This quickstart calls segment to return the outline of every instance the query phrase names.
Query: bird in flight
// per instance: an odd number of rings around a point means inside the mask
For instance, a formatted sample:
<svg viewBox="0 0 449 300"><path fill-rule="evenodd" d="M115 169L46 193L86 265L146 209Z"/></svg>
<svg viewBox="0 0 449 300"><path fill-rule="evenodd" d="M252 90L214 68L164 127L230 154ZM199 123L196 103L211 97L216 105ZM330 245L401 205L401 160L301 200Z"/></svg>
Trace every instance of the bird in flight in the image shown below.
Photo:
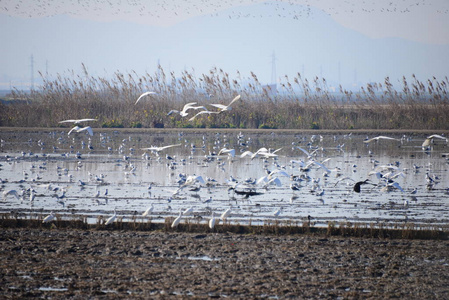
<svg viewBox="0 0 449 300"><path fill-rule="evenodd" d="M147 91L149 92L146 92L140 95L136 101L135 104L136 105L143 97L151 95L155 95L158 93L151 91Z"/></svg>
<svg viewBox="0 0 449 300"><path fill-rule="evenodd" d="M154 146L146 148L141 148L141 150L150 151L152 151L156 153L157 154L162 151L169 148L179 146L181 146L181 144L172 144L174 145L169 145L158 147Z"/></svg>
<svg viewBox="0 0 449 300"><path fill-rule="evenodd" d="M242 97L240 95L239 96L238 94L227 106L222 104L209 104L212 106L216 107L220 109L219 112L230 111L232 109L231 105Z"/></svg>
<svg viewBox="0 0 449 300"><path fill-rule="evenodd" d="M197 109L202 109L207 110L206 107L202 106L193 106L198 103L196 102L191 102L193 103L188 103L184 105L183 109L180 111L176 110L172 110L166 115L170 115L174 113L178 113L181 117L186 117L188 114L188 112L186 112L190 109L199 110Z"/></svg>
<svg viewBox="0 0 449 300"><path fill-rule="evenodd" d="M395 138L384 136L379 136L366 140L362 141L365 143L369 143L375 140L377 140L377 141L381 139L392 140L400 141L400 140Z"/></svg>

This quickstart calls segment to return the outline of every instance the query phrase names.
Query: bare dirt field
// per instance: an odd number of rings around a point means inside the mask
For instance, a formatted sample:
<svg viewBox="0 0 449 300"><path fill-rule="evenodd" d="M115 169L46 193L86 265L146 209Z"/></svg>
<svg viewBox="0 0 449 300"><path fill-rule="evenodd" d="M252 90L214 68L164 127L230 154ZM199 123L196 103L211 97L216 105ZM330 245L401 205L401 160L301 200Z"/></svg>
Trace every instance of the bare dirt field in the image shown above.
<svg viewBox="0 0 449 300"><path fill-rule="evenodd" d="M267 298L273 299L294 298L334 299L363 298L382 299L391 298L414 299L449 299L449 242L445 240L418 240L358 238L303 234L281 235L214 233L188 233L156 231L149 232L116 230L105 230L2 228L0 235L0 299L33 297L62 299L71 298L85 299L90 298L222 298L244 299Z"/></svg>

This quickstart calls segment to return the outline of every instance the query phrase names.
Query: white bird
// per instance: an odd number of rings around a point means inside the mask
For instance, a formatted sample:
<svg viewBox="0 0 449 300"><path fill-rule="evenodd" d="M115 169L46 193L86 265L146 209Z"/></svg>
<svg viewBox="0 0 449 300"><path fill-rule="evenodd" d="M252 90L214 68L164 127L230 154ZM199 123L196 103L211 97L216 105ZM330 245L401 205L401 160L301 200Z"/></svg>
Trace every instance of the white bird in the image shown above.
<svg viewBox="0 0 449 300"><path fill-rule="evenodd" d="M169 148L174 147L181 146L181 144L174 144L172 145L162 146L160 147L154 146L146 148L141 148L141 150L150 151L156 152L157 154L162 151Z"/></svg>
<svg viewBox="0 0 449 300"><path fill-rule="evenodd" d="M231 212L231 208L228 208L227 210L222 213L221 217L220 217L222 221L224 221L230 216Z"/></svg>
<svg viewBox="0 0 449 300"><path fill-rule="evenodd" d="M222 104L210 104L210 105L218 108L221 110L218 112L230 111L232 109L231 105L236 101L240 99L242 97L239 95L237 95L227 106Z"/></svg>
<svg viewBox="0 0 449 300"><path fill-rule="evenodd" d="M215 226L216 222L216 218L214 216L214 212L212 212L212 217L209 221L209 225L210 229L213 229Z"/></svg>
<svg viewBox="0 0 449 300"><path fill-rule="evenodd" d="M87 118L83 119L72 119L60 121L59 123L75 123L73 124L78 125L82 123L82 122L97 121L97 119L90 119Z"/></svg>
<svg viewBox="0 0 449 300"><path fill-rule="evenodd" d="M137 100L136 99L135 105L144 97L150 95L155 95L158 93L151 91L147 91L149 92L146 92L140 95Z"/></svg>
<svg viewBox="0 0 449 300"><path fill-rule="evenodd" d="M117 215L116 213L116 209L114 209L114 213L111 217L110 216L107 220L105 224L106 225L112 224L116 219Z"/></svg>
<svg viewBox="0 0 449 300"><path fill-rule="evenodd" d="M384 136L379 136L366 140L362 141L365 143L369 143L375 140L377 140L377 141L381 139L392 140L400 141L400 140L395 138Z"/></svg>
<svg viewBox="0 0 449 300"><path fill-rule="evenodd" d="M92 128L89 126L87 126L82 128L76 129L76 132L81 133L79 132L87 131L91 137L92 135L93 137L93 133L94 135ZM70 134L70 133L73 129L67 133Z"/></svg>
<svg viewBox="0 0 449 300"><path fill-rule="evenodd" d="M187 111L191 109L198 110L198 109L202 109L207 110L207 108L203 106L193 106L198 103L196 102L192 102L184 105L183 109L180 111L176 110L172 110L166 115L172 115L170 114L176 113L180 114L181 117L185 117L188 115Z"/></svg>
<svg viewBox="0 0 449 300"><path fill-rule="evenodd" d="M171 226L173 228L177 227L179 224L182 218L183 214L183 213L184 212L180 211L179 215L173 222Z"/></svg>
<svg viewBox="0 0 449 300"><path fill-rule="evenodd" d="M273 213L274 216L277 217L280 215L282 208L278 208L280 209L275 210Z"/></svg>
<svg viewBox="0 0 449 300"><path fill-rule="evenodd" d="M9 195L13 195L18 200L20 200L20 197L17 191L15 190L5 190L7 191L3 191L3 200L5 201L7 196Z"/></svg>
<svg viewBox="0 0 449 300"><path fill-rule="evenodd" d="M183 216L188 216L192 214L193 212L193 207L191 207L187 209L183 212Z"/></svg>
<svg viewBox="0 0 449 300"><path fill-rule="evenodd" d="M205 111L201 111L191 118L190 117L189 121L193 121L197 116L204 114L218 114L219 112L210 111L208 110L203 110Z"/></svg>
<svg viewBox="0 0 449 300"><path fill-rule="evenodd" d="M424 149L430 146L430 145L433 141L434 138L442 139L446 141L447 142L448 142L448 138L444 137L440 135L434 134L435 135L428 136L424 142L423 141L422 148Z"/></svg>
<svg viewBox="0 0 449 300"><path fill-rule="evenodd" d="M43 219L43 223L47 223L52 221L55 217L55 215L52 211L50 214Z"/></svg>
<svg viewBox="0 0 449 300"><path fill-rule="evenodd" d="M228 154L228 156L234 158L235 156L235 149L231 149L223 148L218 152L217 156L218 156L222 154Z"/></svg>
<svg viewBox="0 0 449 300"><path fill-rule="evenodd" d="M145 217L146 216L152 213L154 209L154 205L152 203L151 206L147 208L147 210L141 215Z"/></svg>

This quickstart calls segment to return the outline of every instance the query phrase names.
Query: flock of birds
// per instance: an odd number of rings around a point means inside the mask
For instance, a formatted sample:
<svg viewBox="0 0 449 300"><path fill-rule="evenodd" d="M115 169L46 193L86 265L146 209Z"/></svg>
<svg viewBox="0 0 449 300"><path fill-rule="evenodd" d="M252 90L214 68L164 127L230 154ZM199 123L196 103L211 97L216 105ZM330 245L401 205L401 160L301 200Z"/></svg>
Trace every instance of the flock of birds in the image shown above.
<svg viewBox="0 0 449 300"><path fill-rule="evenodd" d="M409 13L423 7L434 7L440 13L448 13L447 6L441 3L436 4L431 1L422 0L396 1L374 1L370 2L366 1L361 2L355 1L341 1L321 3L317 1L301 0L277 1L266 2L255 0L242 1L238 3L227 1L204 0L200 2L187 0L182 3L162 0L149 2L136 0L121 1L117 0L100 0L84 2L69 0L55 2L46 0L33 1L25 4L22 0L5 2L0 8L4 13L26 17L35 17L52 16L62 14L68 14L82 16L106 16L126 19L130 16L136 19L149 19L153 20L167 19L173 22L198 15L208 15L215 17L226 13L230 19L239 18L273 17L286 18L290 17L296 19L310 15L311 6L315 6L323 9L330 15L346 13ZM270 7L270 13L266 15L253 9L249 11L244 10L241 6L262 3Z"/></svg>
<svg viewBox="0 0 449 300"><path fill-rule="evenodd" d="M289 165L292 170L296 170L300 174L288 173L288 167L279 163L279 156L284 148L272 149L264 147L251 151L251 139L240 132L237 136L237 142L233 148L227 140L220 142L218 132L213 149L204 159L205 163L217 162L217 166L222 167L227 163L231 164L237 159L245 159L262 161L264 174L258 178L235 179L232 175L222 184L226 186L230 199L237 200L236 196L240 196L244 199L264 194L268 189L285 186L285 180L289 181L289 187L293 193L304 188L304 184L308 185L312 194L321 200L326 191L323 182L332 174L336 178L333 187L345 182L352 185L352 193L362 193L366 185L372 186L368 191L377 188L385 192L395 190L412 195L416 192L416 188L409 192L396 180L405 177L405 170L400 170L399 163L382 165L372 159L373 169L364 180L356 181L350 176L344 176L340 168L328 166L331 158L321 159L319 154L326 154L326 149L317 145L323 136L313 135L307 145L302 147L296 142L292 143L291 149L300 153L305 159L291 159ZM220 185L216 180L198 175L179 174L176 188L167 200L168 202L180 196L184 191L195 192L206 186L216 186ZM165 160L161 154L168 149L182 146L187 147L187 139L182 144L182 133L178 137L179 143L161 146L141 147L142 157L145 161L151 160L148 153L154 154L157 162L166 164L168 169L174 170L178 164L187 159L177 159L166 154ZM22 201L27 193L31 204L35 200L37 193L30 183L30 188L21 190L11 189L2 190L3 201L7 201L10 196ZM69 130L68 135L74 132L87 135L90 142L94 131L88 126L82 128L81 123L96 120L94 119L74 119L61 121L60 123L74 123L75 127ZM233 212L233 208L231 204L217 218L214 211L210 211L212 216L207 223L212 230L220 222L226 222ZM431 151L436 139L448 143L448 138L437 133L426 137L421 146L423 151ZM182 219L194 215L194 207L190 207L179 211L179 215L173 220L171 227L175 228L181 223ZM366 138L363 142L368 146L372 143L378 143L383 140L401 142L405 137L401 139L385 136L378 136L371 138ZM427 189L431 190L439 181L439 177L426 172ZM218 113L230 110L232 104L241 98L237 96L227 105L211 105L220 109ZM124 155L122 161L126 163L126 168L132 172L136 168L129 156ZM93 185L104 184L104 176L93 175L89 179ZM154 213L155 207L153 203L142 212L141 217L149 217ZM114 208L114 214L104 221L104 225L110 225L118 219L117 212ZM71 152L79 159L77 168L82 169L83 159L81 152L74 153L73 148ZM53 211L41 221L47 223L56 219L56 215ZM66 189L62 188L60 195L54 195L57 200L62 202L66 197ZM188 113L190 107L196 104L189 103L178 113L182 116ZM283 208L279 207L274 210L271 215L276 218L282 214ZM323 172L321 177L317 176L313 177L309 176L312 169ZM94 197L107 199L108 189L101 197L99 189ZM136 102L136 105L143 97L155 95L155 93L143 93ZM193 151L197 148L205 149L205 140L203 137L203 146L191 145ZM77 184L82 188L87 183L79 179ZM213 200L212 196L203 202L209 204ZM100 140L106 140L105 134L100 134ZM343 149L344 145L339 144L336 149ZM404 208L410 203L405 199ZM151 196L151 184L147 190ZM89 141L88 151L92 149ZM1 180L3 188L6 181ZM416 172L420 166L414 166ZM114 151L108 147L109 152ZM118 153L124 153L122 149ZM295 194L292 198L298 198ZM312 217L308 216L309 222Z"/></svg>

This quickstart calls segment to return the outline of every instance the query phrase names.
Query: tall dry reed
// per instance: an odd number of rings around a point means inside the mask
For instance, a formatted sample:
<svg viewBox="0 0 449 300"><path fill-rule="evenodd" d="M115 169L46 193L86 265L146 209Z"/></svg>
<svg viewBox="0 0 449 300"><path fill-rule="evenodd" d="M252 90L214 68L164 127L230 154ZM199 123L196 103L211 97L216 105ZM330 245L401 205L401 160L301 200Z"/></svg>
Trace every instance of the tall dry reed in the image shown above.
<svg viewBox="0 0 449 300"><path fill-rule="evenodd" d="M47 79L43 75L43 85L38 89L28 92L14 90L9 98L23 101L7 101L0 105L0 126L49 127L61 126L58 122L65 119L82 118L95 118L100 121L92 126L101 127L155 127L178 128L192 127L201 128L267 128L290 129L408 129L449 130L447 119L449 112L448 85L449 81L446 76L442 81L435 78L422 82L413 75L410 81L403 76L400 90L394 88L388 76L383 83L371 83L361 88L359 92L352 92L339 87L336 92L330 89L326 79L316 77L311 80L302 77L299 73L291 79L287 76L282 77L278 84L276 93L260 83L256 75L252 73L247 77L242 76L238 70L234 78L220 68L213 68L206 74L196 75L194 70L182 72L178 75L173 72L167 73L160 65L153 74L147 73L141 76L133 72L126 74L116 72L112 78L95 77L90 75L84 64L82 74L71 73L65 76L59 75L53 80ZM210 103L227 103L237 94L242 95L242 101L236 102L231 111L220 114L203 115L191 122L175 114L166 116L171 109L181 109L185 103L194 102L214 110ZM147 91L155 91L158 96L144 100L135 105L135 101L141 93Z"/></svg>

